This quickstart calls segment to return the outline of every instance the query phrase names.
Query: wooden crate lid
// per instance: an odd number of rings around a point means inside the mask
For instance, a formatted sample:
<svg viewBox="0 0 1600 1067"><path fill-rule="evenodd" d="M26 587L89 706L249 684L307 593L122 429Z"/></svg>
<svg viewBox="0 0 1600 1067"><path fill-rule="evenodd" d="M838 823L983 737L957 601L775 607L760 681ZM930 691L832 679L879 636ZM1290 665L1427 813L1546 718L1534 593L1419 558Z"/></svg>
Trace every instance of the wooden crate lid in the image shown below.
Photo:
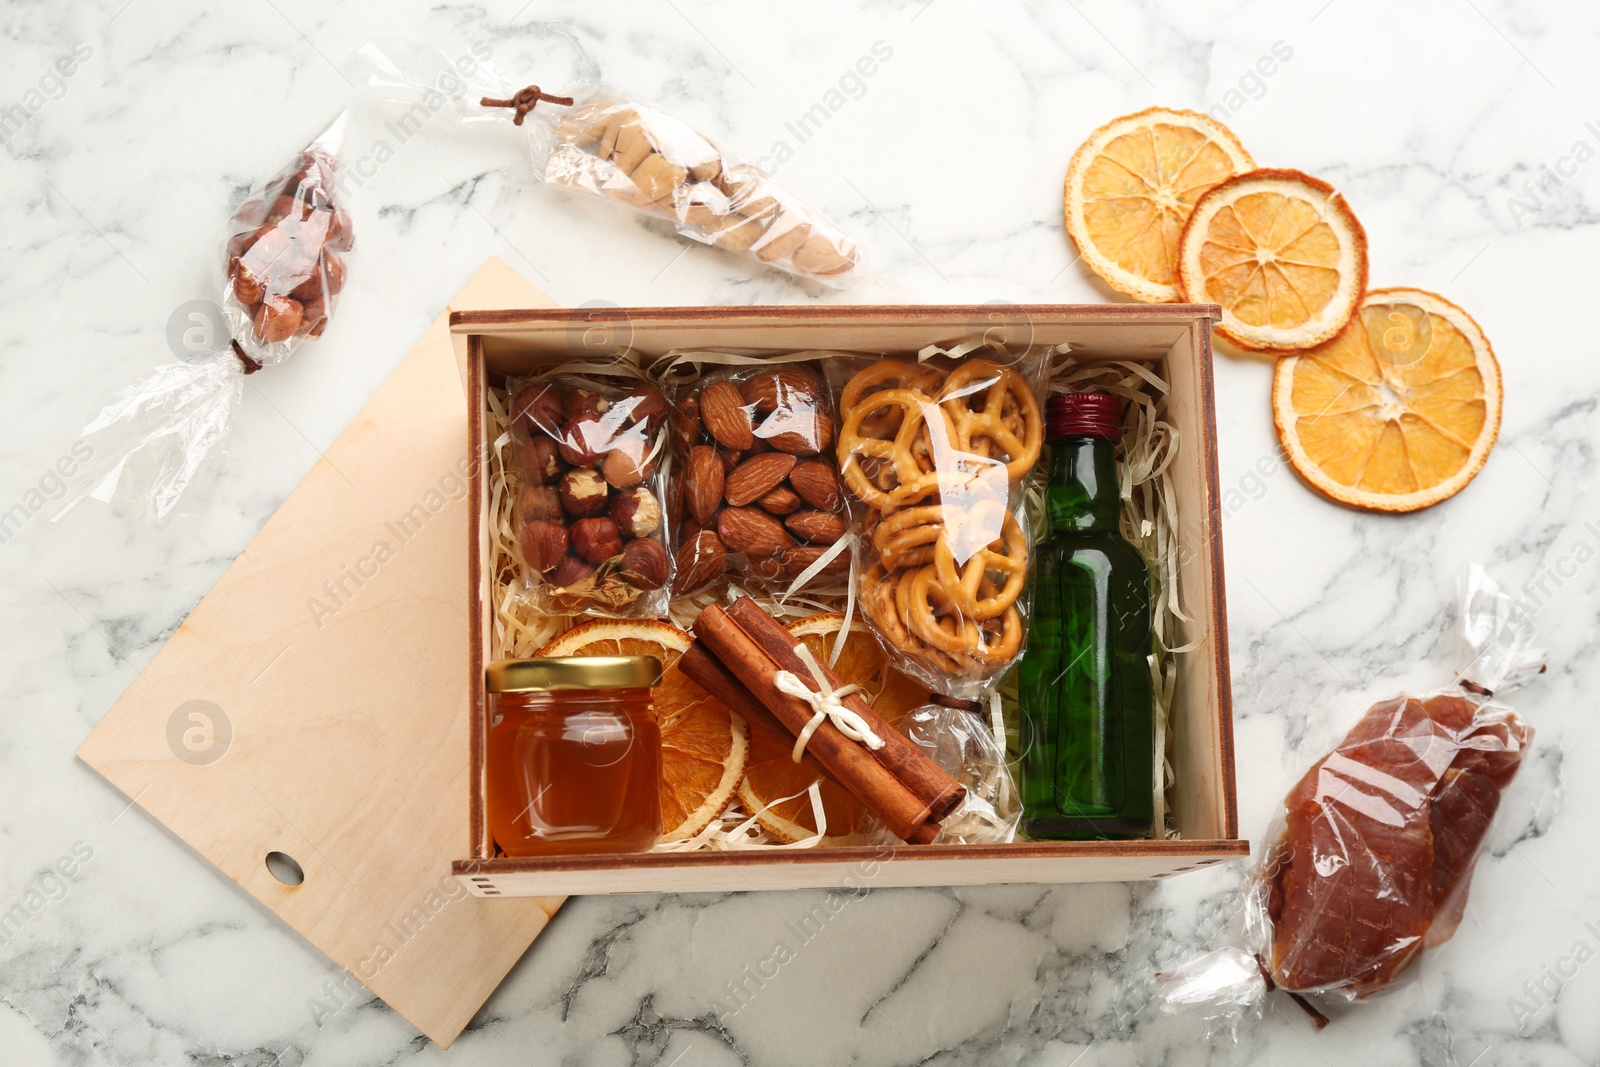
<svg viewBox="0 0 1600 1067"><path fill-rule="evenodd" d="M79 748L78 756L441 1046L451 1043L544 927L561 899L487 900L467 896L450 877L450 861L468 851L468 637L465 395L458 375L446 311L434 324ZM450 304L451 309L550 306L550 300L497 259L490 259ZM304 883L291 889L269 872L264 857L277 850L304 868Z"/></svg>

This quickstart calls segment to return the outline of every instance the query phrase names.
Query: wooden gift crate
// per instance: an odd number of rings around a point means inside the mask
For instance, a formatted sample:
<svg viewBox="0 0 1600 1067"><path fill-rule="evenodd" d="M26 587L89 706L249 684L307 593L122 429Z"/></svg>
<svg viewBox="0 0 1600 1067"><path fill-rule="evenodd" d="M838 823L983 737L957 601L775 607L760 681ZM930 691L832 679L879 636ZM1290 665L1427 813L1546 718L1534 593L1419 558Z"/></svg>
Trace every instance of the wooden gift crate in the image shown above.
<svg viewBox="0 0 1600 1067"><path fill-rule="evenodd" d="M860 884L887 886L1123 881L1165 877L1248 854L1248 842L1238 839L1210 338L1219 309L1208 305L825 306L552 309L456 312L451 329L466 341L469 456L473 454L468 499L470 717L470 855L454 863L453 871L475 895L496 896L801 889ZM483 667L492 657L485 469L487 388L545 365L631 346L645 361L684 347L729 350L755 355L816 348L907 355L933 343L948 346L983 336L1014 346L1068 344L1079 360L1128 360L1152 364L1172 387L1167 416L1181 434L1174 468L1183 596L1196 620L1179 628L1177 641L1199 646L1177 657L1178 679L1169 725L1170 755L1176 778L1168 798L1181 837L1167 840L1014 843L1009 845L845 846L798 850L601 855L516 859L495 855L485 806L485 774L489 708L485 697Z"/></svg>

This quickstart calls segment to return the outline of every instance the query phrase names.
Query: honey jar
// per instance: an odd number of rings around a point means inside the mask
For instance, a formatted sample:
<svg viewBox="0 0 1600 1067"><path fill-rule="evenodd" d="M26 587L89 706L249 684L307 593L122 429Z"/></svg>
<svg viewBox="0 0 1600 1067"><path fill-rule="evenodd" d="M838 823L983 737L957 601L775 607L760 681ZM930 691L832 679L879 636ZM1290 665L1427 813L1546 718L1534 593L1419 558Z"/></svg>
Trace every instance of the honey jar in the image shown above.
<svg viewBox="0 0 1600 1067"><path fill-rule="evenodd" d="M487 797L491 827L500 851L511 857L559 854L640 852L650 848L661 834L662 822L659 797L660 733L650 708L651 687L660 681L661 663L651 656L607 656L498 661L486 667L486 685L492 704L487 773Z"/></svg>

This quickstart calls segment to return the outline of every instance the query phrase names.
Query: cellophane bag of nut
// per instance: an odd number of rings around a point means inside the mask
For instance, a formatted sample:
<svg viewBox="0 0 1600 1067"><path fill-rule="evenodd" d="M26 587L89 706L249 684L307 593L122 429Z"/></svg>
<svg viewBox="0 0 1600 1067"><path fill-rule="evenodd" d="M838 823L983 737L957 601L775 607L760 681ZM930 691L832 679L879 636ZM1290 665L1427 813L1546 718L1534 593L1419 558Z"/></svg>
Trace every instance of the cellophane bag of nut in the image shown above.
<svg viewBox="0 0 1600 1067"><path fill-rule="evenodd" d="M822 364L828 352L790 354L771 362L717 353L671 354L672 370L694 368L702 372L696 380L675 385L674 398L681 434L667 486L667 510L676 567L673 593L686 596L718 587L724 576L773 593L842 591L851 566L848 521L833 451L835 421Z"/></svg>
<svg viewBox="0 0 1600 1067"><path fill-rule="evenodd" d="M672 221L680 236L754 258L757 262L835 287L853 284L860 276L861 255L857 243L766 173L731 156L686 123L615 88L599 85L576 89L572 106L543 105L528 113L527 127L537 176L551 184L598 195L645 213Z"/></svg>
<svg viewBox="0 0 1600 1067"><path fill-rule="evenodd" d="M900 668L947 696L979 700L1020 656L1028 619L1027 583L1033 525L1023 488L1039 457L1043 438L1040 408L1047 352L1039 348L1020 353L990 345L926 350L919 357L833 363L835 376L842 376L836 454L858 534L857 561L861 610Z"/></svg>
<svg viewBox="0 0 1600 1067"><path fill-rule="evenodd" d="M179 363L157 367L150 376L125 389L117 402L107 407L82 431L94 455L77 491L67 496L62 511L87 497L125 506L153 522L164 521L195 477L207 455L228 435L240 400L245 376L288 359L304 341L320 336L328 326L345 279L344 255L353 247L353 231L336 185L337 166L347 118L343 113L275 175L251 188L227 222L225 243L218 260L220 318L227 335L207 337L207 346ZM196 313L195 329L206 325L206 316Z"/></svg>
<svg viewBox="0 0 1600 1067"><path fill-rule="evenodd" d="M540 610L552 613L640 617L665 616L672 575L671 556L664 543L663 510L659 491L670 405L658 387L638 380L564 376L509 381L511 429L518 483L515 517L518 544L529 596Z"/></svg>
<svg viewBox="0 0 1600 1067"><path fill-rule="evenodd" d="M1234 1033L1241 1018L1259 1014L1266 995L1274 988L1285 990L1321 1027L1327 1020L1307 998L1364 999L1386 988L1426 950L1448 941L1462 920L1474 867L1503 794L1517 773L1534 731L1496 697L1543 671L1542 654L1532 647L1533 629L1525 614L1480 566L1468 571L1462 604L1463 666L1454 685L1422 694L1405 694L1374 704L1329 753L1310 767L1287 795L1244 888L1244 939L1248 949L1216 949L1157 978L1159 1002L1166 1013L1200 1013L1213 1033Z"/></svg>

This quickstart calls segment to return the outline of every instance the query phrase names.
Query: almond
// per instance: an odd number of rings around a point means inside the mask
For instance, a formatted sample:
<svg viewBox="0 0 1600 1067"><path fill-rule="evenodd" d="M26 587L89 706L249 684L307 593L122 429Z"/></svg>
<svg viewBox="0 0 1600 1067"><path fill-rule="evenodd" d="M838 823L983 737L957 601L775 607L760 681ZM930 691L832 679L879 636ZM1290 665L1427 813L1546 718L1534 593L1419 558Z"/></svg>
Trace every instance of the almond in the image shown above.
<svg viewBox="0 0 1600 1067"><path fill-rule="evenodd" d="M833 422L831 416L821 410L782 412L781 432L770 432L778 420L776 415L768 419L767 432L762 435L772 447L779 451L799 455L817 455L830 446L833 439Z"/></svg>
<svg viewBox="0 0 1600 1067"><path fill-rule="evenodd" d="M781 407L800 409L815 406L820 392L820 385L810 372L795 366L779 366L762 371L747 380L740 389L743 399L761 413L771 412Z"/></svg>
<svg viewBox="0 0 1600 1067"><path fill-rule="evenodd" d="M684 502L690 514L703 525L707 525L721 505L724 485L724 466L715 449L709 446L701 445L690 450L684 473Z"/></svg>
<svg viewBox="0 0 1600 1067"><path fill-rule="evenodd" d="M797 463L795 457L779 452L771 452L754 455L744 461L725 479L724 496L729 506L740 507L752 503L781 484Z"/></svg>
<svg viewBox="0 0 1600 1067"><path fill-rule="evenodd" d="M785 516L797 510L803 502L801 498L794 490L787 486L781 485L760 498L757 502L763 509L774 515Z"/></svg>
<svg viewBox="0 0 1600 1067"><path fill-rule="evenodd" d="M665 549L658 541L648 538L632 540L624 549L617 573L635 588L648 591L658 589L667 583L670 576L670 559Z"/></svg>
<svg viewBox="0 0 1600 1067"><path fill-rule="evenodd" d="M729 550L753 556L773 555L786 548L793 547L795 542L779 521L759 508L729 507L722 510L717 517L717 533Z"/></svg>
<svg viewBox="0 0 1600 1067"><path fill-rule="evenodd" d="M804 540L816 544L831 544L843 536L848 530L848 525L845 519L837 514L816 510L794 512L784 520L784 525L793 533Z"/></svg>
<svg viewBox="0 0 1600 1067"><path fill-rule="evenodd" d="M680 595L690 593L710 583L722 575L726 566L726 552L716 533L711 530L701 530L694 538L684 541L678 549L675 558L676 573L673 584L673 592Z"/></svg>
<svg viewBox="0 0 1600 1067"><path fill-rule="evenodd" d="M789 484L800 497L813 507L823 511L837 512L843 504L843 494L837 473L829 463L821 460L806 460L797 464L789 476Z"/></svg>
<svg viewBox="0 0 1600 1067"><path fill-rule="evenodd" d="M750 417L738 388L729 381L720 381L707 386L700 395L700 415L707 432L722 445L730 449L743 450L752 447L754 440Z"/></svg>
<svg viewBox="0 0 1600 1067"><path fill-rule="evenodd" d="M784 550L777 558L782 570L782 577L792 580L814 563L828 550L823 547L806 545ZM840 552L824 566L819 575L836 576L848 573L851 562L850 552Z"/></svg>

